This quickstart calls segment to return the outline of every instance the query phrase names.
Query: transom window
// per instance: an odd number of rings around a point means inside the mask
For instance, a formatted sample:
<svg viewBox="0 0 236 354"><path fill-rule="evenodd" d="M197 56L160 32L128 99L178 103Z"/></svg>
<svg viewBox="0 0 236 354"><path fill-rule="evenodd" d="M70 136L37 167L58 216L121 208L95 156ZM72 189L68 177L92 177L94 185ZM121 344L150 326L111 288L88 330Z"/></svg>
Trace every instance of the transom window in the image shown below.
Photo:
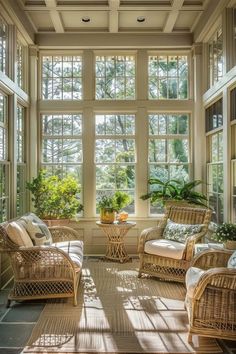
<svg viewBox="0 0 236 354"><path fill-rule="evenodd" d="M0 71L6 73L6 66L7 40L7 26L4 21L0 18Z"/></svg>
<svg viewBox="0 0 236 354"><path fill-rule="evenodd" d="M127 192L134 200L135 180L135 164L136 160L135 145L135 116L130 114L97 114L95 118L96 120L96 135L95 152L96 174L96 188L97 200L103 195L111 195L117 190ZM134 213L134 203L127 208L130 213Z"/></svg>
<svg viewBox="0 0 236 354"><path fill-rule="evenodd" d="M8 150L8 126L7 107L8 101L6 96L0 93L0 212L1 210L0 217L0 222L4 221L8 219L9 199L9 173Z"/></svg>
<svg viewBox="0 0 236 354"><path fill-rule="evenodd" d="M42 61L42 95L43 99L52 100L65 100L82 99L82 56L43 56Z"/></svg>
<svg viewBox="0 0 236 354"><path fill-rule="evenodd" d="M42 168L46 168L49 173L58 175L62 177L68 174L73 175L81 185L83 155L82 150L82 114L55 114L51 115L48 115L42 115L42 147L41 164Z"/></svg>
<svg viewBox="0 0 236 354"><path fill-rule="evenodd" d="M222 113L223 105L222 99L219 99L219 100L206 109L205 114L206 128L206 132L212 131L213 130L219 127L223 126L223 117Z"/></svg>
<svg viewBox="0 0 236 354"><path fill-rule="evenodd" d="M148 73L148 80L149 92L148 94L150 99L188 99L188 60L187 56L169 55L161 55L159 56L155 55L153 56L149 56Z"/></svg>
<svg viewBox="0 0 236 354"><path fill-rule="evenodd" d="M209 51L209 74L210 86L212 86L223 77L223 43L222 28L219 28L216 32L212 39L209 43L208 49Z"/></svg>
<svg viewBox="0 0 236 354"><path fill-rule="evenodd" d="M96 56L96 99L100 99L129 100L135 99L135 56L120 55L116 55L112 56L106 55L108 56Z"/></svg>
<svg viewBox="0 0 236 354"><path fill-rule="evenodd" d="M149 120L149 140L148 149L149 171L149 178L156 178L165 181L169 179L188 180L189 178L189 115L183 114L150 114L148 118ZM163 212L163 211L160 205L155 206L151 205L150 213L153 214Z"/></svg>

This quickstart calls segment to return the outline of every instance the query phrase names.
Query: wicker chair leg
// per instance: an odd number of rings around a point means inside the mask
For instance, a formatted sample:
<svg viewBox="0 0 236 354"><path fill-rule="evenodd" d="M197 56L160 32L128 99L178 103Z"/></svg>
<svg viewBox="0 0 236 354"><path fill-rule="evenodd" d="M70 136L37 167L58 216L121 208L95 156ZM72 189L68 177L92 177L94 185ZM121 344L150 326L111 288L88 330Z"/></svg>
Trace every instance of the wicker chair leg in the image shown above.
<svg viewBox="0 0 236 354"><path fill-rule="evenodd" d="M142 274L142 271L140 269L138 273L138 278L141 278Z"/></svg>
<svg viewBox="0 0 236 354"><path fill-rule="evenodd" d="M8 298L6 307L9 308L11 303L11 299L9 299Z"/></svg>
<svg viewBox="0 0 236 354"><path fill-rule="evenodd" d="M188 339L188 343L192 343L192 335L189 331L188 337L187 341Z"/></svg>

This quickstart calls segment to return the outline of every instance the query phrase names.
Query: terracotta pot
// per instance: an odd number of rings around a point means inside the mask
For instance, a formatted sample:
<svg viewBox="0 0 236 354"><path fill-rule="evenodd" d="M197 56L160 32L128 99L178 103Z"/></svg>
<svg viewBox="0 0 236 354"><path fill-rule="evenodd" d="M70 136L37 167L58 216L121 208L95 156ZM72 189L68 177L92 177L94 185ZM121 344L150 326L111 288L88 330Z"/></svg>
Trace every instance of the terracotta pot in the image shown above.
<svg viewBox="0 0 236 354"><path fill-rule="evenodd" d="M116 213L113 209L109 208L104 208L100 210L100 220L103 224L104 223L110 224L114 222L116 217Z"/></svg>
<svg viewBox="0 0 236 354"><path fill-rule="evenodd" d="M225 248L231 250L236 250L236 241L227 240L224 244Z"/></svg>

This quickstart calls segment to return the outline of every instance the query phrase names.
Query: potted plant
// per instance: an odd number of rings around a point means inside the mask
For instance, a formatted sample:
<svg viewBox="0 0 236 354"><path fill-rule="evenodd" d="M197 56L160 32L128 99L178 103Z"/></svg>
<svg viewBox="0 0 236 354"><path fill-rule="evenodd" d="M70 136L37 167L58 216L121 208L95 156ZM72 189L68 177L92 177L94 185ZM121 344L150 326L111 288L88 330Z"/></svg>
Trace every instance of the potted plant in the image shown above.
<svg viewBox="0 0 236 354"><path fill-rule="evenodd" d="M224 243L226 249L236 249L236 224L230 223L224 223L220 225L218 225L218 226L215 233L215 238L220 242Z"/></svg>
<svg viewBox="0 0 236 354"><path fill-rule="evenodd" d="M98 202L97 206L100 211L100 219L102 223L112 223L115 221L116 217L116 213L120 212L120 210L130 204L132 200L130 196L125 192L120 191L116 191L113 195L109 196L105 195L102 196ZM124 218L123 216L123 220L124 222ZM126 214L128 217L127 213Z"/></svg>
<svg viewBox="0 0 236 354"><path fill-rule="evenodd" d="M79 200L80 187L78 183L74 177L69 175L63 178L62 179L55 175L48 176L46 170L40 170L40 171L37 177L33 178L32 182L27 182L26 188L31 191L32 195L32 200L34 204L35 211L38 216L43 219L49 224L52 225L52 221L48 221L57 219L57 225L59 220L63 220L63 224L67 219L67 221L81 211L83 207Z"/></svg>
<svg viewBox="0 0 236 354"><path fill-rule="evenodd" d="M151 187L151 191L148 193L139 197L143 200L150 199L152 203L161 202L164 206L171 202L171 203L175 202L179 202L189 205L189 204L202 206L207 207L207 197L203 193L195 191L194 188L203 182L200 180L195 180L188 182L172 179L168 180L164 182L156 178L150 178L148 181Z"/></svg>

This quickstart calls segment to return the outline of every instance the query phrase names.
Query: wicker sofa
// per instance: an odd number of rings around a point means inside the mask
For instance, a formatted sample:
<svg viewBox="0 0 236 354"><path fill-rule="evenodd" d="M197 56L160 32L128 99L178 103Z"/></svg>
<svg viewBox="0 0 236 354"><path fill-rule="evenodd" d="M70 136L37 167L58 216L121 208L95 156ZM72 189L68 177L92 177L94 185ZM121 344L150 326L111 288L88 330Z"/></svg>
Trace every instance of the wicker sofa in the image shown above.
<svg viewBox="0 0 236 354"><path fill-rule="evenodd" d="M8 307L10 304L11 300L22 300L73 297L74 305L77 305L77 294L82 266L83 254L83 242L79 240L78 234L74 229L64 226L48 228L44 222L31 212L18 219L10 222L1 223L0 228L0 248L1 252L5 252L9 255L14 277L14 284L8 298Z"/></svg>
<svg viewBox="0 0 236 354"><path fill-rule="evenodd" d="M140 260L139 277L144 273L168 280L183 282L185 281L185 274L190 265L194 252L194 247L197 242L201 242L207 232L209 223L211 218L212 211L205 208L196 208L181 206L168 206L166 210L165 214L159 223L157 227L149 228L142 231L139 241L138 250ZM181 241L179 240L168 239L165 235L168 224L172 229L172 236L175 239L178 229L180 236L184 234L184 230L182 229L192 228L192 233L188 231L185 236L190 235Z"/></svg>
<svg viewBox="0 0 236 354"><path fill-rule="evenodd" d="M192 265L186 273L186 285L187 291L185 304L187 309L189 320L189 335L188 339L191 343L193 334L197 334L203 336L232 340L236 340L236 251L233 253L227 250L206 250L196 255L192 261Z"/></svg>

